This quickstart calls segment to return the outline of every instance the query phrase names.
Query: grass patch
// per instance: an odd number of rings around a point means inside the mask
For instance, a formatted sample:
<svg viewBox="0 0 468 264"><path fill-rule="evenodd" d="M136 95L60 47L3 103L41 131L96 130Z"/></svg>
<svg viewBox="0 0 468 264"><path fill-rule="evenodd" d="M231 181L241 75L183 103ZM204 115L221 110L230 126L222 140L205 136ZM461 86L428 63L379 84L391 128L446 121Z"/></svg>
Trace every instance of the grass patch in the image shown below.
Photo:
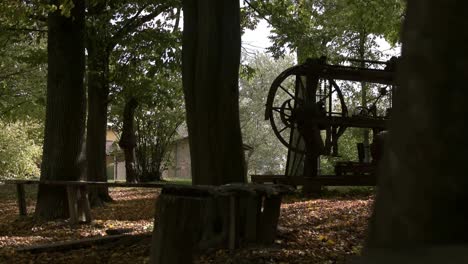
<svg viewBox="0 0 468 264"><path fill-rule="evenodd" d="M185 185L190 185L192 184L192 180L191 179L177 178L169 178L171 179L166 179L168 183L178 184Z"/></svg>

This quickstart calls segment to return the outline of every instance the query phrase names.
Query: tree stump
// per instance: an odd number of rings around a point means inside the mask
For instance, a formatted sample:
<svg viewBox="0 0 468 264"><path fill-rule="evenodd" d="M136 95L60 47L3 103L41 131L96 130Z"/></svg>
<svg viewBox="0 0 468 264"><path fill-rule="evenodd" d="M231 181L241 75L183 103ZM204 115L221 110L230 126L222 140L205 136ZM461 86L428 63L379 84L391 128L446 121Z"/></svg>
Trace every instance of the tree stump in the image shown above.
<svg viewBox="0 0 468 264"><path fill-rule="evenodd" d="M153 232L153 237L150 263L165 264L181 264L192 263L192 256L201 250L219 245L226 246L228 236L229 224L229 197L223 195L214 188L182 186L168 186L163 189L158 199L156 207L155 228Z"/></svg>
<svg viewBox="0 0 468 264"><path fill-rule="evenodd" d="M281 198L282 194L290 192L293 188L276 185L267 186L256 184L237 184L217 187L211 186L186 186L168 185L164 187L158 199L156 207L156 214L152 242L150 264L167 264L192 263L193 256L210 248L227 248L232 249L246 245L274 243L280 211Z"/></svg>

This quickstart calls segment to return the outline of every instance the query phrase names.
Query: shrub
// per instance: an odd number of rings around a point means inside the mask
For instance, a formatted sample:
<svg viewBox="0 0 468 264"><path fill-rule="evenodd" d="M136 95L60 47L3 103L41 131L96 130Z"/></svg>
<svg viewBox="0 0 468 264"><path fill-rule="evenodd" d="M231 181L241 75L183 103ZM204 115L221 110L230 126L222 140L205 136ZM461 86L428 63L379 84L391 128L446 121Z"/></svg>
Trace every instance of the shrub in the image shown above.
<svg viewBox="0 0 468 264"><path fill-rule="evenodd" d="M40 160L42 152L41 146L33 139L31 137L29 132L37 128L37 125L21 122L8 124L0 123L0 179L21 179L38 177L40 173Z"/></svg>

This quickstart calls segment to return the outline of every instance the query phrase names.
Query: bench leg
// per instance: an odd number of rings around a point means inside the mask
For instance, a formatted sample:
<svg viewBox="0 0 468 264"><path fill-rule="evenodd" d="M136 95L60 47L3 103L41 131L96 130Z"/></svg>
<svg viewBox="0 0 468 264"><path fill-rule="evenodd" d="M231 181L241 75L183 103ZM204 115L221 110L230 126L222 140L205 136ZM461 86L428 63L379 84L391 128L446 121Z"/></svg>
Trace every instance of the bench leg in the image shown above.
<svg viewBox="0 0 468 264"><path fill-rule="evenodd" d="M73 225L77 224L81 222L87 223L91 222L91 214L89 202L88 197L87 186L67 186L67 190L69 209L70 220L70 224Z"/></svg>
<svg viewBox="0 0 468 264"><path fill-rule="evenodd" d="M67 190L68 202L69 209L70 223L72 225L74 225L78 223L78 198L77 200L78 192L78 187L76 186L66 186Z"/></svg>
<svg viewBox="0 0 468 264"><path fill-rule="evenodd" d="M24 184L16 184L17 191L17 195L19 212L20 217L25 216L27 216L27 209L26 204L25 193Z"/></svg>
<svg viewBox="0 0 468 264"><path fill-rule="evenodd" d="M79 189L78 210L79 221L86 223L90 223L92 221L91 217L91 213L89 201L88 196L87 186L80 186Z"/></svg>

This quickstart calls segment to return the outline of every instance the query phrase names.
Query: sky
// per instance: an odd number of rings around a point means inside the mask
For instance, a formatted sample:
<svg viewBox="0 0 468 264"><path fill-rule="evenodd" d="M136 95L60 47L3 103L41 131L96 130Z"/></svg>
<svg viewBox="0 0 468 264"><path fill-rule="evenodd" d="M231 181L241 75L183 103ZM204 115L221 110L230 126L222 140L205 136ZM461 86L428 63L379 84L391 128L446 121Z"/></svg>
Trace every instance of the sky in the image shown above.
<svg viewBox="0 0 468 264"><path fill-rule="evenodd" d="M260 21L255 30L251 30L247 29L242 37L242 44L243 48L252 53L257 52L266 52L266 48L272 44L268 37L270 34L270 30L271 28L268 23L264 20L260 20ZM388 42L381 38L380 37L377 41L379 46L379 50L382 51L387 58L398 55L400 52L400 47L392 48Z"/></svg>
<svg viewBox="0 0 468 264"><path fill-rule="evenodd" d="M250 51L266 52L266 48L272 44L268 37L270 34L270 28L268 24L265 20L261 20L257 26L256 30L251 30L247 29L242 37L242 44L244 48Z"/></svg>

